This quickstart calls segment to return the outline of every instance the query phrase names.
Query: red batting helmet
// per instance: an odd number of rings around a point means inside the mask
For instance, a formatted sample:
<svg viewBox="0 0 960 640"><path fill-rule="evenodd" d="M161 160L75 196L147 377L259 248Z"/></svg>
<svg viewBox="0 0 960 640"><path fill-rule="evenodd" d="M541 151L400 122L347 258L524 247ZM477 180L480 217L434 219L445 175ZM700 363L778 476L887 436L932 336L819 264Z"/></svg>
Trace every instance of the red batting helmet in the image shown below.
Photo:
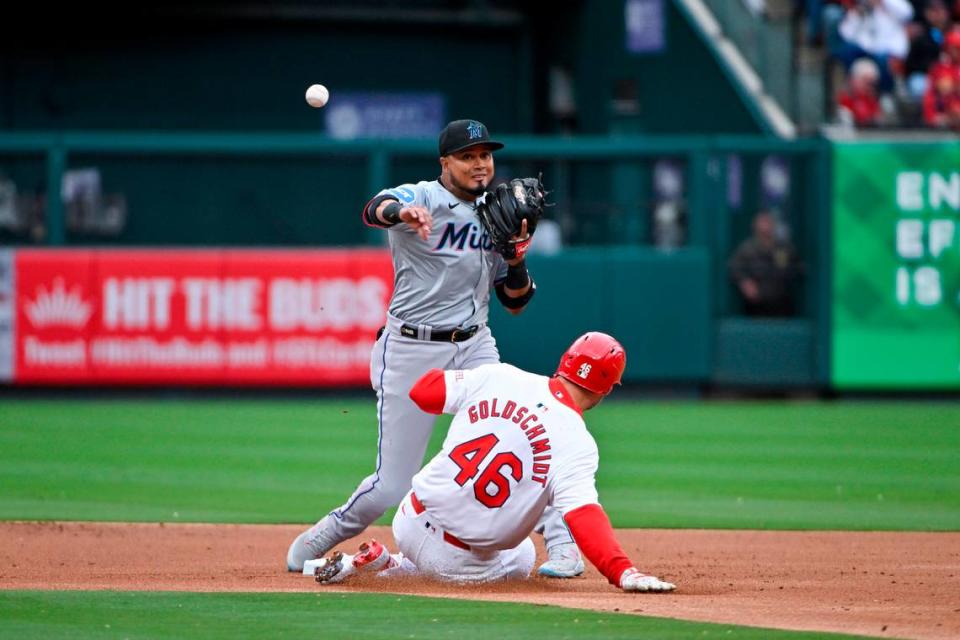
<svg viewBox="0 0 960 640"><path fill-rule="evenodd" d="M589 332L578 338L562 356L556 375L590 391L604 395L609 393L614 384L619 384L625 367L625 350L619 342L609 335L599 332Z"/></svg>

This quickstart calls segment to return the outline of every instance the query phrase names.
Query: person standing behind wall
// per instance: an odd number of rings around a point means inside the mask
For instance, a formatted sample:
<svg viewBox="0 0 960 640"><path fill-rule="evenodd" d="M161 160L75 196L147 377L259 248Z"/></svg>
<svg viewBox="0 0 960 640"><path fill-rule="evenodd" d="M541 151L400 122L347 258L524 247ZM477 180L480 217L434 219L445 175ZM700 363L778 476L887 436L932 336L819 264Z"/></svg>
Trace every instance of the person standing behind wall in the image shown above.
<svg viewBox="0 0 960 640"><path fill-rule="evenodd" d="M730 276L742 297L745 314L751 316L786 317L794 315L793 286L803 268L794 248L789 241L778 239L776 233L776 220L770 212L762 210L753 219L753 235L742 242L731 256L728 265Z"/></svg>

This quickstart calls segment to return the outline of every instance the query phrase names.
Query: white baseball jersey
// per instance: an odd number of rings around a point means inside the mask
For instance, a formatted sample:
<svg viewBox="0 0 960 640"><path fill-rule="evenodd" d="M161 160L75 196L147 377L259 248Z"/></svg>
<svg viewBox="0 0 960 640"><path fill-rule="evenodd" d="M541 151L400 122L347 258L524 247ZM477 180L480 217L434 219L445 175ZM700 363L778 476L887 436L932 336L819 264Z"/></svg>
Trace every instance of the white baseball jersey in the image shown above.
<svg viewBox="0 0 960 640"><path fill-rule="evenodd" d="M445 329L483 324L487 321L490 293L494 283L506 277L507 264L499 254L492 250L492 243L475 214L475 203L460 200L446 189L438 180L405 185L381 191L378 195L388 195L398 199L403 206L421 206L429 210L433 218L431 234L425 243L408 224L398 224L389 228L389 240L395 271L394 293L389 306L389 313L407 323Z"/></svg>
<svg viewBox="0 0 960 640"><path fill-rule="evenodd" d="M487 364L472 370L445 371L446 395L444 413L456 413L440 452L413 478L413 490L436 524L477 550L502 550L516 547L530 534L548 504L564 514L584 505L599 502L594 480L599 461L597 445L587 430L579 410L572 403L558 380L532 374L506 364Z"/></svg>

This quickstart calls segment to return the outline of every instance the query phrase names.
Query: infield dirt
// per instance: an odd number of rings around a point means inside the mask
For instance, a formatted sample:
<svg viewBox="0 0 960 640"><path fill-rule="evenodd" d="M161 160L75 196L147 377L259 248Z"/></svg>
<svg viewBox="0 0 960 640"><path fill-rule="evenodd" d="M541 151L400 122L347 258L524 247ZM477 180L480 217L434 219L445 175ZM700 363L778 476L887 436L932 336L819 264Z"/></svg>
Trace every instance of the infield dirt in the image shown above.
<svg viewBox="0 0 960 640"><path fill-rule="evenodd" d="M679 591L671 594L625 594L611 587L591 566L581 578L569 580L541 579L484 586L457 586L416 578L388 580L364 576L339 587L322 587L309 578L285 571L286 546L304 527L300 526L46 522L0 522L0 589L83 589L259 592L342 591L380 591L452 598L522 602L680 619L788 629L852 633L882 637L949 639L960 637L960 533L803 532L704 530L618 530L618 536L628 554L644 570L676 583ZM393 540L388 527L371 527L362 538L376 538L392 548ZM361 539L340 546L352 553Z"/></svg>

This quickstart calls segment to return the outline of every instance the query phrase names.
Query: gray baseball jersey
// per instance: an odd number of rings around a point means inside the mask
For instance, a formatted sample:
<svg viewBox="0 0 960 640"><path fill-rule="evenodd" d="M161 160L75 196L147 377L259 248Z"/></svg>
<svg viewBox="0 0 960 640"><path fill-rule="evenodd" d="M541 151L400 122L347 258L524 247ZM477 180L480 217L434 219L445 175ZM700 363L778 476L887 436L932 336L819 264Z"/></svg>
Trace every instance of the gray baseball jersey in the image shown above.
<svg viewBox="0 0 960 640"><path fill-rule="evenodd" d="M492 250L492 244L475 215L475 203L460 200L441 185L438 180L403 185L381 191L379 195L395 196L403 206L421 206L429 210L433 218L433 224L428 241L423 241L409 225L399 223L389 229L389 241L395 269L395 288L388 313L412 325L427 325L440 330L482 324L487 321L490 293L493 284L506 277L507 265L503 258Z"/></svg>

